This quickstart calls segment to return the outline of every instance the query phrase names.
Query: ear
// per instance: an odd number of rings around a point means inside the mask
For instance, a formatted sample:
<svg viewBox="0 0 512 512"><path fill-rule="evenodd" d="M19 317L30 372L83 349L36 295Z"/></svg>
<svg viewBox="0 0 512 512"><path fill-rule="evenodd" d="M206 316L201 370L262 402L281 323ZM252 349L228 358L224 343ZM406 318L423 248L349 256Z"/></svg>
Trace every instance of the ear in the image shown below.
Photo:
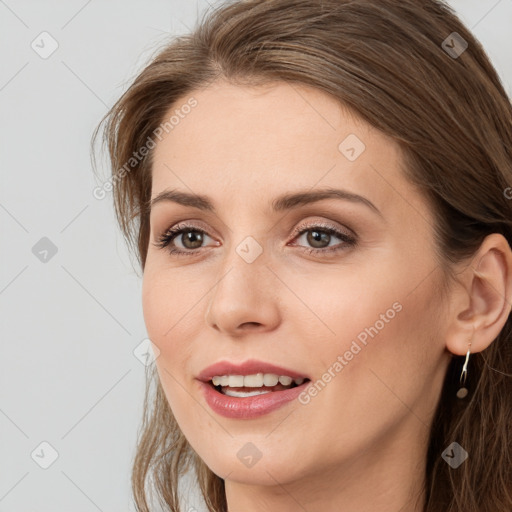
<svg viewBox="0 0 512 512"><path fill-rule="evenodd" d="M475 255L460 276L461 287L452 293L449 322L446 338L446 348L455 355L465 355L471 341L471 353L479 352L485 350L500 333L508 318L512 307L512 251L507 241L501 234L493 233L485 238Z"/></svg>

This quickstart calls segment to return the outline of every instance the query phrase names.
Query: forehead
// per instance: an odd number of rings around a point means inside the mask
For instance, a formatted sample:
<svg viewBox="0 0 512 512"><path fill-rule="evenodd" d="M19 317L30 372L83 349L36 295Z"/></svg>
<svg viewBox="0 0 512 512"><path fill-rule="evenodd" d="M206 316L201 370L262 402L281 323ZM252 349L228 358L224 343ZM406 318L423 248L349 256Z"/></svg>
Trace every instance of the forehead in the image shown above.
<svg viewBox="0 0 512 512"><path fill-rule="evenodd" d="M257 199L268 203L276 192L300 190L317 186L343 188L356 193L363 193L382 210L396 202L396 194L411 194L410 186L403 178L400 170L401 158L398 146L393 140L374 128L328 95L313 88L280 82L254 87L239 86L220 81L182 97L170 107L166 119L173 116L178 120L156 145L153 156L152 197L168 188L238 200L242 204ZM179 110L192 98L195 102L194 108Z"/></svg>

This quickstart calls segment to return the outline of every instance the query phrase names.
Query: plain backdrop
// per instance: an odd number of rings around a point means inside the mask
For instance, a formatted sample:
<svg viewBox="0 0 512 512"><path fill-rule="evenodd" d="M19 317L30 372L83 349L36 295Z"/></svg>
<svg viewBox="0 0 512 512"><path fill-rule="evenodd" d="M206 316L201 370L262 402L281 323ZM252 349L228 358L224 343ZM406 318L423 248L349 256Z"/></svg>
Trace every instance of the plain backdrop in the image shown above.
<svg viewBox="0 0 512 512"><path fill-rule="evenodd" d="M129 479L144 391L145 364L141 361L146 335L141 306L141 281L114 219L110 193L101 201L91 193L98 184L92 171L89 144L93 128L145 64L151 53L168 39L191 30L200 14L216 3L211 0L75 0L61 1L0 0L0 100L1 114L0 155L1 175L0 198L0 304L1 346L0 373L0 512L125 512L133 509ZM510 95L512 80L512 0L462 0L450 2L487 50ZM191 496L184 504L201 510L200 501Z"/></svg>

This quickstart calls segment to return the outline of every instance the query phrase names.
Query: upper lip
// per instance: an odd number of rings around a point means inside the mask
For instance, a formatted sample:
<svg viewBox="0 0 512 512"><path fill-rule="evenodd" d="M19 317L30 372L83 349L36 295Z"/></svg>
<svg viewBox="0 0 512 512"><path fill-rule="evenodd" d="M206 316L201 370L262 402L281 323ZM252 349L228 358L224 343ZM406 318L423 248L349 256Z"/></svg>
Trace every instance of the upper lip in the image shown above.
<svg viewBox="0 0 512 512"><path fill-rule="evenodd" d="M308 379L309 377L296 371L269 363L252 359L238 364L227 361L220 361L203 369L197 377L198 381L209 382L214 376L235 375L241 375L245 376L259 373L270 374L275 374L279 376L288 376L294 378L301 378Z"/></svg>

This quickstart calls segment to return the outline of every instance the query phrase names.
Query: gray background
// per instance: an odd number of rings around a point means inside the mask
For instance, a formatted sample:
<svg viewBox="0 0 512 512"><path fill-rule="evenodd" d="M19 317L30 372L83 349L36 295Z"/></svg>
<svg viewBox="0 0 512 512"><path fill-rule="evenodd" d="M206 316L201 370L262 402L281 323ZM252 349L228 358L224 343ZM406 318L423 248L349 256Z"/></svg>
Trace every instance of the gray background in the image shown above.
<svg viewBox="0 0 512 512"><path fill-rule="evenodd" d="M119 511L133 510L129 479L143 397L145 366L135 355L143 352L146 334L140 301L141 283L134 258L129 255L114 219L110 193L101 201L91 195L98 183L91 170L89 143L92 131L109 106L120 96L153 52L172 35L187 32L213 0L153 0L147 1L95 0L47 1L0 0L0 68L1 148L0 224L1 228L0 277L1 352L0 365L0 512ZM484 45L510 93L512 89L512 0L464 0L450 2ZM47 31L58 44L57 51L43 59L53 42L41 32ZM52 448L40 443L49 443L59 456L46 470L40 466L52 462ZM103 163L103 176L109 172Z"/></svg>

